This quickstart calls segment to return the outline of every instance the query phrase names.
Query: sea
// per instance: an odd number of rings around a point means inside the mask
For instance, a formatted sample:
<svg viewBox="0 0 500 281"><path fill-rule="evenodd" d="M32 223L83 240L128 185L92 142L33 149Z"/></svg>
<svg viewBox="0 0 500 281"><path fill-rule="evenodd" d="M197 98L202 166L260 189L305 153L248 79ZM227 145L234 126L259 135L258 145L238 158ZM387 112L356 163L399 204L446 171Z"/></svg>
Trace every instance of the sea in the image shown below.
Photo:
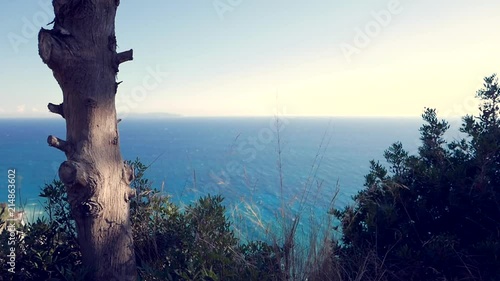
<svg viewBox="0 0 500 281"><path fill-rule="evenodd" d="M171 200L183 208L205 195L223 195L227 214L238 237L246 239L264 239L282 230L297 219L304 237L310 234L313 224L324 227L331 218L328 212L333 208L342 208L353 202L352 196L364 187L365 176L369 171L369 160L384 162L383 153L393 142L400 141L410 153L416 154L419 144L419 128L423 122L418 118L382 118L298 117L280 116L276 117L251 117L223 118L179 117L154 119L140 118L125 119L119 123L120 145L124 160L139 160L149 167L144 175L152 182L154 187L171 196ZM43 199L38 196L42 186L58 178L58 166L66 159L62 152L47 145L47 135L53 135L65 139L65 124L63 119L0 119L0 174L5 178L1 182L0 202L7 202L7 169L16 169L16 204L25 211L25 218L29 221L43 215ZM450 138L457 138L457 133L451 133Z"/></svg>

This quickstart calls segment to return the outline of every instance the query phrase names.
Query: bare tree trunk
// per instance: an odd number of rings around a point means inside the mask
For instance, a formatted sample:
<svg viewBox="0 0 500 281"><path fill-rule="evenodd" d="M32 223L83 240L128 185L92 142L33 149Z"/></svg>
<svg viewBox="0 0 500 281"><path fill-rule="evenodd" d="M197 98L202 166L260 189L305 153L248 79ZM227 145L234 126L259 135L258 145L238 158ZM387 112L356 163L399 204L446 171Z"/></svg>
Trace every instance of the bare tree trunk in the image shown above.
<svg viewBox="0 0 500 281"><path fill-rule="evenodd" d="M65 141L53 136L48 137L49 145L58 148L66 154L67 160L60 165L59 177L66 187L73 217L76 221L79 243L81 247L84 266L89 267L91 272L91 280L136 280L137 276L132 232L129 216L129 198L134 194L129 184L133 179L133 168L125 164L120 153L115 104L115 96L117 89L116 76L119 64L132 59L132 50L116 54L115 15L120 0L53 0L55 15L54 26L52 30L41 29L39 36L39 53L43 61L52 71L63 92L63 103L59 105L49 103L48 107L51 112L59 114L66 120L67 137Z"/></svg>

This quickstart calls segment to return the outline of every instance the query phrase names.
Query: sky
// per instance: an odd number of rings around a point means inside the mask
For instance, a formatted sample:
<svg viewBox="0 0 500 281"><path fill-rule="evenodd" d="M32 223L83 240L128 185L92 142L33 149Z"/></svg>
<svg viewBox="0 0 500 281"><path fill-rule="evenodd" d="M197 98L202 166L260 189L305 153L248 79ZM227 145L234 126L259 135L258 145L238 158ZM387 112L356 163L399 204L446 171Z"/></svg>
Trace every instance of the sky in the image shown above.
<svg viewBox="0 0 500 281"><path fill-rule="evenodd" d="M121 65L118 80L123 81L119 88L116 103L119 116L135 113L164 112L186 116L267 116L276 114L308 116L419 117L425 107L437 108L441 118L477 113L476 91L481 88L484 77L500 71L500 37L498 31L500 24L500 0L471 1L391 0L351 1L342 0L200 0L196 1L174 0L156 0L140 1L122 0L117 12L116 29L119 51L134 49L134 60ZM38 30L54 19L50 0L2 0L0 12L0 117L52 117L46 108L47 103L62 103L62 93L51 72L38 56L37 41Z"/></svg>

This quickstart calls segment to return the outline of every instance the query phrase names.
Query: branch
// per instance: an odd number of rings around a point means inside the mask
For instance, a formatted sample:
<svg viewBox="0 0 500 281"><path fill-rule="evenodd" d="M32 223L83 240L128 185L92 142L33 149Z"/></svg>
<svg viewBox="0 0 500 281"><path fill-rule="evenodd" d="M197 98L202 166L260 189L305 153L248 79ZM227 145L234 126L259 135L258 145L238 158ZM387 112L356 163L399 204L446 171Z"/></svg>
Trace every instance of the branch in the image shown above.
<svg viewBox="0 0 500 281"><path fill-rule="evenodd" d="M118 86L124 81L118 81L120 82L116 82L115 85L115 95L116 95L118 88Z"/></svg>
<svg viewBox="0 0 500 281"><path fill-rule="evenodd" d="M50 112L61 115L64 119L65 118L63 108L63 103L62 103L58 105L50 103L49 102L48 106L47 106Z"/></svg>
<svg viewBox="0 0 500 281"><path fill-rule="evenodd" d="M47 140L48 145L52 147L54 147L66 153L66 154L69 153L70 147L69 143L65 141L54 136L50 135Z"/></svg>
<svg viewBox="0 0 500 281"><path fill-rule="evenodd" d="M125 192L124 196L125 202L129 202L129 200L135 197L136 197L137 193L136 195L136 190L131 188L127 188L129 189Z"/></svg>
<svg viewBox="0 0 500 281"><path fill-rule="evenodd" d="M61 62L65 61L65 56L69 54L70 55L74 55L70 42L68 41L71 36L67 36L67 31L58 29L49 30L42 28L38 35L38 44L39 54L43 62L49 66L49 68L53 70L59 66L61 66Z"/></svg>
<svg viewBox="0 0 500 281"><path fill-rule="evenodd" d="M126 184L129 185L135 178L135 171L134 166L129 165L125 163L122 172L122 176Z"/></svg>
<svg viewBox="0 0 500 281"><path fill-rule="evenodd" d="M38 37L39 41L39 54L45 64L49 64L54 43L49 31L45 29L42 28L39 33Z"/></svg>
<svg viewBox="0 0 500 281"><path fill-rule="evenodd" d="M131 48L130 50L118 53L117 56L117 61L118 65L125 62L133 60L133 51Z"/></svg>

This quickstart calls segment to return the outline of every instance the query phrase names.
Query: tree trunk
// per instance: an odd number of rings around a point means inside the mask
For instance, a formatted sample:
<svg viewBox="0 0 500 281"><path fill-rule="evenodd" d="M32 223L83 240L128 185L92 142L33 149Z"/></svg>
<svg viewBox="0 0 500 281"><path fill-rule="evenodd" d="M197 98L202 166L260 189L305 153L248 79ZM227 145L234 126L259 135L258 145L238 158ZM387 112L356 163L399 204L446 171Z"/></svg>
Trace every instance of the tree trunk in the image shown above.
<svg viewBox="0 0 500 281"><path fill-rule="evenodd" d="M49 103L48 107L51 112L59 114L66 120L67 135L65 141L53 136L48 137L49 145L58 148L66 154L67 160L60 165L59 174L61 181L65 184L72 213L77 225L78 239L81 249L84 267L90 267L90 280L136 280L137 275L131 225L129 218L129 198L134 195L129 183L133 180L133 168L125 164L120 153L115 104L115 96L118 84L116 78L119 64L132 59L132 50L121 53L116 53L115 16L120 0L53 0L55 15L54 26L52 30L41 29L39 36L39 53L43 61L52 71L63 92L63 103L59 105Z"/></svg>

